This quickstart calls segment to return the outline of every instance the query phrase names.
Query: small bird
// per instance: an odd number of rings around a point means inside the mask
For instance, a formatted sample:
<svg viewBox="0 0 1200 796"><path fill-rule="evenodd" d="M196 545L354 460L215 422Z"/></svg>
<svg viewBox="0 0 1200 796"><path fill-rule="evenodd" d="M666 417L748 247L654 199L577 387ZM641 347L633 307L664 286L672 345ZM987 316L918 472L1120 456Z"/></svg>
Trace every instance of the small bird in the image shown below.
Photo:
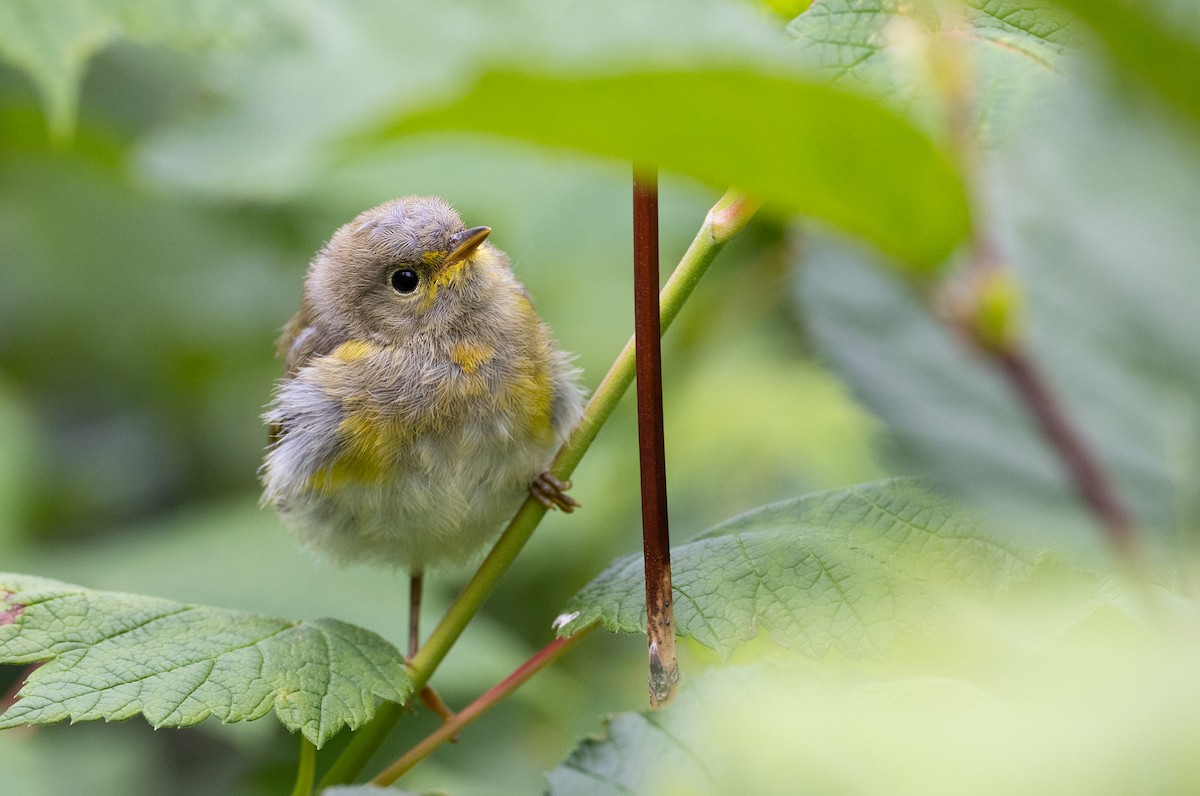
<svg viewBox="0 0 1200 796"><path fill-rule="evenodd" d="M513 274L508 257L488 242L489 227L466 227L447 201L434 196L407 196L373 207L339 229L310 262L299 311L288 322L277 347L287 366L264 416L272 432L262 471L263 502L276 508L306 546L339 563L363 561L404 568L410 573L409 655L416 654L422 574L432 566L467 562L490 540L531 491L545 506L570 511L579 505L564 492L570 487L545 471L552 457L579 416L582 399L577 372L536 313L530 295Z"/></svg>

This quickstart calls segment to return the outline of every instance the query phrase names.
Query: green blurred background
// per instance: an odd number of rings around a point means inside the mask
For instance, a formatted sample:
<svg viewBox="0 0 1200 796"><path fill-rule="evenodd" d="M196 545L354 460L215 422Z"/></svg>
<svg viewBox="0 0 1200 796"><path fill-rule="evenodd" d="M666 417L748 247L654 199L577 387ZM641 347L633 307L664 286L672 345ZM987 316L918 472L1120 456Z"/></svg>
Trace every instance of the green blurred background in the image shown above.
<svg viewBox="0 0 1200 796"><path fill-rule="evenodd" d="M3 567L103 588L294 617L337 616L401 641L405 603L403 577L373 570L336 571L300 553L274 514L259 508L256 474L265 441L259 415L281 367L273 357L274 339L296 305L307 260L335 228L367 207L397 195L432 192L449 198L469 224L489 224L565 349L576 352L589 389L595 386L631 332L631 191L628 165L472 136L431 135L336 153L337 165L301 187L195 188L178 170L200 181L212 158L155 168L152 145L165 129L177 134L218 103L221 57L120 41L103 48L85 69L75 130L64 137L49 134L41 98L27 75L0 65L0 554ZM721 257L664 343L666 418L673 533L681 538L765 501L869 479L879 473L869 454L870 421L817 364L786 297L788 245L781 223L756 221ZM551 638L550 623L566 600L612 558L640 546L634 417L630 395L577 472L574 493L586 508L571 517L551 515L434 680L451 705L464 705ZM0 734L0 778L7 793L278 793L291 778L295 741L270 720L252 725L152 732L140 718L117 726L53 727ZM597 635L412 775L411 787L442 786L460 793L531 792L602 712L641 707L645 701L644 640ZM720 192L665 174L661 188L663 273L675 264ZM465 572L441 572L431 578L427 623L463 582ZM390 754L431 727L425 716L406 720ZM232 133L212 146L237 148Z"/></svg>
<svg viewBox="0 0 1200 796"><path fill-rule="evenodd" d="M258 508L257 472L266 436L259 417L279 370L273 341L296 306L307 261L334 229L364 209L400 194L440 193L472 224L487 224L593 389L632 331L630 164L478 135L395 133L406 112L440 108L490 74L567 76L724 68L762 77L814 73L894 113L846 150L895 169L879 175L836 152L794 151L793 132L711 110L712 130L751 129L752 147L712 152L714 171L793 161L838 170L826 186L785 186L776 198L821 209L875 207L912 164L887 148L914 127L947 144L943 45L963 46L982 158L970 176L975 224L993 236L1020 288L1021 338L1139 520L1157 573L1154 625L1106 573L1109 553L1056 459L996 370L940 327L903 266L769 205L718 258L664 342L668 482L675 539L767 502L897 474L929 474L1042 564L1014 596L961 605L965 634L911 627L889 661L803 663L762 636L738 648L733 661L787 660L782 679L733 666L716 673L740 728L713 768L789 786L823 765L822 785L884 793L899 771L913 792L983 782L999 792L1128 792L1157 782L1164 793L1195 783L1194 634L1200 469L1199 173L1198 5L1160 0L1139 26L1124 24L1116 0L821 1L789 24L806 1L664 0L641 4L383 0L171 0L0 0L0 568L116 590L297 618L336 617L401 640L407 592L401 575L368 569L335 570L301 553L273 513ZM634 413L630 396L605 428L573 479L582 512L549 516L433 680L452 706L463 706L548 642L559 609L613 557L640 548ZM298 744L273 721L153 732L140 717L116 726L47 727L0 732L0 793L281 793L291 782ZM531 792L604 713L645 707L645 640L597 633L413 772L405 786L463 793ZM676 175L662 175L662 265L673 267L721 191ZM914 191L912 201L880 225L923 221L924 243L962 220L935 217L954 203ZM427 628L468 574L440 572L428 579ZM405 718L372 770L433 728L425 714ZM684 642L683 671L698 682L716 654ZM800 750L772 770L778 744L760 743L754 727ZM1059 5L1093 17L1089 28L1068 23Z"/></svg>

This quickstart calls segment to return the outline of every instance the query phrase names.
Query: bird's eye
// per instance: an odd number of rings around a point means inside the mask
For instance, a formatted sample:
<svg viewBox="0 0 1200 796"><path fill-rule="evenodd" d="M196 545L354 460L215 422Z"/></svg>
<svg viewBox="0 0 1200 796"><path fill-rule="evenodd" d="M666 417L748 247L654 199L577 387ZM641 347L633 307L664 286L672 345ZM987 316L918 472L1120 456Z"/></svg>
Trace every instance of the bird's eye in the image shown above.
<svg viewBox="0 0 1200 796"><path fill-rule="evenodd" d="M415 270L401 268L395 271L391 274L390 281L392 288L397 292L401 294L409 294L416 290L420 281L419 276Z"/></svg>

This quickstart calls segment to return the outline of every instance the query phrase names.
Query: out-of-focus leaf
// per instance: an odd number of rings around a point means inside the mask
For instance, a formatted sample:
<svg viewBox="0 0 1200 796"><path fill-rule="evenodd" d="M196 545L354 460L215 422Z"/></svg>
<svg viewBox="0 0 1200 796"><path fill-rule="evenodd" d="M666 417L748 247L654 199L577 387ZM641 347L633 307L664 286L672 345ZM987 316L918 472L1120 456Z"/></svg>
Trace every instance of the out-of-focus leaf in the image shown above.
<svg viewBox="0 0 1200 796"><path fill-rule="evenodd" d="M345 162L344 138L407 111L442 105L459 96L485 72L497 69L565 72L608 71L633 64L681 67L724 64L732 59L778 67L786 63L781 50L786 39L775 25L746 5L725 0L652 0L635 4L545 3L538 0L449 0L434 8L418 0L364 0L333 4L316 0L286 0L272 5L271 25L279 33L272 41L224 62L214 81L225 99L207 118L191 118L162 132L143 153L146 165L156 175L200 190L253 197L283 198L315 187Z"/></svg>
<svg viewBox="0 0 1200 796"><path fill-rule="evenodd" d="M1189 0L1164 0L1134 4L1113 0L1055 0L1056 4L1070 11L1095 33L1121 70L1136 75L1190 118L1193 124L1200 124L1200 82L1193 77L1200 73L1200 7Z"/></svg>
<svg viewBox="0 0 1200 796"><path fill-rule="evenodd" d="M990 143L1020 128L1031 106L1044 98L1049 79L1061 75L1072 38L1066 15L1044 0L970 0L963 2L880 0L816 0L807 12L797 17L787 29L798 41L796 58L840 85L853 86L881 98L936 131L945 131L944 89L968 75L979 137Z"/></svg>
<svg viewBox="0 0 1200 796"><path fill-rule="evenodd" d="M784 209L814 215L861 236L923 271L939 266L965 236L968 217L962 183L948 155L902 118L855 94L798 78L763 73L728 64L721 67L676 71L636 71L619 74L564 76L495 71L485 74L468 92L440 108L402 116L391 130L394 135L429 130L475 130L657 165L720 185L733 184Z"/></svg>
<svg viewBox="0 0 1200 796"><path fill-rule="evenodd" d="M949 621L954 605L966 594L991 594L1004 590L1012 580L1028 576L1034 566L1029 556L996 541L968 516L911 480L893 480L825 493L763 507L719 525L672 550L676 630L728 657L739 643L765 629L775 641L819 659L831 651L853 658L886 656L901 629ZM574 597L564 612L575 616L559 630L565 636L597 621L614 632L644 632L646 619L642 555L619 558Z"/></svg>
<svg viewBox="0 0 1200 796"><path fill-rule="evenodd" d="M1196 466L1200 459L1200 319L1192 300L1200 291L1194 252L1200 251L1200 196L1193 176L1200 172L1200 150L1146 105L1119 105L1083 78L1073 87L1063 87L1050 111L1028 134L997 151L992 161L984 221L1025 290L1027 343L1035 363L1142 523L1154 529L1194 527ZM1009 386L985 360L970 353L871 255L855 247L816 237L808 239L797 285L805 315L821 348L866 404L888 424L900 466L929 473L986 508L1005 534L1098 551L1100 538L1057 460Z"/></svg>
<svg viewBox="0 0 1200 796"><path fill-rule="evenodd" d="M182 604L150 597L91 590L43 578L8 574L0 575L0 662L13 664L45 662L29 675L16 701L0 719L0 728L64 721L124 720L140 713L155 727L191 726L212 715L227 723L260 718L272 710L288 730L298 731L319 747L345 726L355 730L374 715L376 699L402 702L411 690L402 655L389 643L372 633L333 619L293 622L237 611Z"/></svg>
<svg viewBox="0 0 1200 796"><path fill-rule="evenodd" d="M663 710L618 714L607 720L601 734L584 739L547 778L552 796L645 793L725 794L730 793L783 794L876 793L917 794L1089 793L1111 795L1148 792L1191 793L1200 788L1200 764L1193 750L1200 741L1200 691L1193 686L1200 653L1188 621L1167 633L1149 633L1123 618L1098 613L1078 628L1074 639L1032 643L1017 623L966 652L955 643L927 653L946 674L868 673L838 677L759 665L708 671L682 680L677 698ZM979 616L985 625L995 617Z"/></svg>
<svg viewBox="0 0 1200 796"><path fill-rule="evenodd" d="M927 269L940 264L966 234L966 204L962 185L949 157L907 120L858 95L798 76L782 55L783 37L748 10L725 2L682 3L664 0L621 9L583 4L502 6L460 0L431 14L408 3L366 2L334 7L304 4L280 13L280 23L293 31L282 48L265 48L238 64L229 102L206 122L166 131L146 152L146 163L157 175L207 189L276 197L307 189L335 162L342 162L394 135L451 130L491 133L618 158L648 162L725 187L732 183L790 211L810 212L869 239L909 263Z"/></svg>
<svg viewBox="0 0 1200 796"><path fill-rule="evenodd" d="M73 126L79 89L89 59L109 44L121 38L188 49L228 41L243 33L254 12L254 5L230 0L110 0L106 2L78 2L74 0L7 0L0 4L0 58L28 72L41 91L52 129L60 135L69 132Z"/></svg>

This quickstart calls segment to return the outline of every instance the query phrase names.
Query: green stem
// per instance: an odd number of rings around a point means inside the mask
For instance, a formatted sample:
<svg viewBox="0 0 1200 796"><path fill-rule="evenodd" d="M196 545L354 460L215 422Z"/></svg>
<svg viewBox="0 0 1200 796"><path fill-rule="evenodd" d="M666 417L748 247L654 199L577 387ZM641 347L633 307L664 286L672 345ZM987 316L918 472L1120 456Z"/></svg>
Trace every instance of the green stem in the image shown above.
<svg viewBox="0 0 1200 796"><path fill-rule="evenodd" d="M546 512L545 506L531 496L519 509L494 547L410 663L414 694L424 686L501 577L515 559ZM759 208L759 203L731 189L716 203L660 294L661 328L664 334L723 246L739 232ZM634 341L631 337L596 390L573 431L555 458L549 470L560 479L567 480L634 379ZM362 727L322 779L321 787L347 783L356 778L401 715L403 706L385 701L372 720Z"/></svg>
<svg viewBox="0 0 1200 796"><path fill-rule="evenodd" d="M373 785L389 786L440 746L456 736L461 730L512 693L538 672L559 658L595 629L596 625L591 625L571 636L556 639L536 653L505 679L489 690L466 708L455 714L432 733L370 781Z"/></svg>
<svg viewBox="0 0 1200 796"><path fill-rule="evenodd" d="M296 781L291 796L312 796L316 765L316 748L306 737L300 735L300 748Z"/></svg>

